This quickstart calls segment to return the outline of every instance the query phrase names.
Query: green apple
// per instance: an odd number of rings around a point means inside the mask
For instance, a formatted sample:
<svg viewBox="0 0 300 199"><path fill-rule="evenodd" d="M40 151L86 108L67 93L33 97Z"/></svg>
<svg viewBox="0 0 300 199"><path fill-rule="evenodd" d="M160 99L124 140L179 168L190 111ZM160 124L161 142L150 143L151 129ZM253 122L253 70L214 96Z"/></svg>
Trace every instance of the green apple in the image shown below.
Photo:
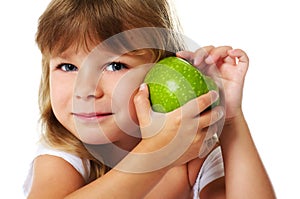
<svg viewBox="0 0 300 199"><path fill-rule="evenodd" d="M206 93L211 90L215 90L219 93L218 87L212 78L208 77L203 74L195 67L188 62L183 59L176 57L168 57L161 60L154 65L146 75L144 82L148 85L150 96L150 100L152 107L153 111L165 113L169 112L183 105L189 101L201 95ZM211 108L219 104L219 100L212 104L210 108Z"/></svg>

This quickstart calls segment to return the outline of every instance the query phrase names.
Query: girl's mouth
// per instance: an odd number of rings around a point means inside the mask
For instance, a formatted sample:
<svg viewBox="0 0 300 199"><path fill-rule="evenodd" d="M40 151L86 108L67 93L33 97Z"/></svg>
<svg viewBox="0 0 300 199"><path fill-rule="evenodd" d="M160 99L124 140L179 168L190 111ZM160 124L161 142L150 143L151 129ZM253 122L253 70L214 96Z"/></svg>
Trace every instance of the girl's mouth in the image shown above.
<svg viewBox="0 0 300 199"><path fill-rule="evenodd" d="M73 116L77 119L82 120L88 122L93 122L97 121L102 120L114 114L112 113L101 113L93 112L91 113L73 113Z"/></svg>

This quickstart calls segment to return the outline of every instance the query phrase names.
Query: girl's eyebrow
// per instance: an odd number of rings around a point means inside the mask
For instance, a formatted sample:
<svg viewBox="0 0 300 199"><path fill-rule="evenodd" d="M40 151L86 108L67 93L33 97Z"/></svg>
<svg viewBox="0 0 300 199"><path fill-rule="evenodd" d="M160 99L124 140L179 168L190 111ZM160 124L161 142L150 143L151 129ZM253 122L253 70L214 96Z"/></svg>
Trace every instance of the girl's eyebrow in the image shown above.
<svg viewBox="0 0 300 199"><path fill-rule="evenodd" d="M53 60L55 62L68 62L66 61L71 60L66 57L56 56L57 57L52 57L51 60Z"/></svg>
<svg viewBox="0 0 300 199"><path fill-rule="evenodd" d="M52 58L57 59L58 58L59 59L70 60L71 56L67 53L62 53Z"/></svg>
<svg viewBox="0 0 300 199"><path fill-rule="evenodd" d="M59 58L67 60L69 60L75 55L73 50L69 48L69 49L66 50L66 51L56 54L55 55L53 58Z"/></svg>
<svg viewBox="0 0 300 199"><path fill-rule="evenodd" d="M72 55L72 53L67 52L63 52L63 53L58 54L50 58L53 60L61 62L68 62L72 61L73 57L74 59L74 55Z"/></svg>

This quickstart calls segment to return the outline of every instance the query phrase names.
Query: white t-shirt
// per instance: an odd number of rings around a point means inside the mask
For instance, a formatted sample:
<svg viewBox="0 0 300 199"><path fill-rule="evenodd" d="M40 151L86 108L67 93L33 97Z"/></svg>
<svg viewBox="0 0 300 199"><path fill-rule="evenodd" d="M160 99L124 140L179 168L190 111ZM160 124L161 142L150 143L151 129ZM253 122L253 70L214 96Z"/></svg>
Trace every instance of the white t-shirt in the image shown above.
<svg viewBox="0 0 300 199"><path fill-rule="evenodd" d="M218 147L212 151L206 159L203 164L200 170L196 181L193 187L194 195L194 199L199 199L199 193L206 185L214 180L224 176L224 169L221 149L222 148ZM50 148L40 144L37 150L36 157L42 155L51 155L56 156L62 158L71 164L83 177L87 182L89 175L89 171L84 170L84 163L81 158L66 152L61 151ZM29 171L23 187L25 196L28 195L32 184L33 172L33 163L31 163ZM89 168L89 163L87 160L86 162Z"/></svg>
<svg viewBox="0 0 300 199"><path fill-rule="evenodd" d="M196 181L193 187L194 193L194 199L200 199L199 197L199 193L206 185L215 180L219 178L224 176L224 167L221 149L220 145L210 153L204 162L200 170Z"/></svg>

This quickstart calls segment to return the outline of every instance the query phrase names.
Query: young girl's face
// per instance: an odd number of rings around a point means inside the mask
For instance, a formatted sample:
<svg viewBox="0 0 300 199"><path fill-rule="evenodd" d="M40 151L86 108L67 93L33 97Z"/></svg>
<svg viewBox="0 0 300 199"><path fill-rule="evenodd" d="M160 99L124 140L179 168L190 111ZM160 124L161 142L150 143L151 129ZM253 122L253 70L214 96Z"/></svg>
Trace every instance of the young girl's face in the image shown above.
<svg viewBox="0 0 300 199"><path fill-rule="evenodd" d="M100 144L113 143L124 149L130 149L140 140L140 136L133 101L133 97L137 89L142 82L146 73L149 69L150 65L149 63L153 62L153 56L148 50L143 53L130 53L119 55L103 50L98 50L91 53L81 50L76 51L70 48L59 56L50 58L50 92L51 104L55 115L60 123L74 135L85 143L92 144Z"/></svg>

